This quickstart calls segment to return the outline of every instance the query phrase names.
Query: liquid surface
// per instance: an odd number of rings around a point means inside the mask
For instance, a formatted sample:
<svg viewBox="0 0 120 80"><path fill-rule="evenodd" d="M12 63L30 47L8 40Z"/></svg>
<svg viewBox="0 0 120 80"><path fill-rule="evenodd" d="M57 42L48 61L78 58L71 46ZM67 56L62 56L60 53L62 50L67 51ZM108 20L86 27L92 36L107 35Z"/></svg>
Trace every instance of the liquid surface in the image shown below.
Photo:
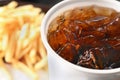
<svg viewBox="0 0 120 80"><path fill-rule="evenodd" d="M98 69L107 69L116 68L120 67L120 24L120 13L114 10L109 8L101 7L93 5L94 6L88 6L80 8L75 8L71 10L65 12L52 21L49 27L48 36L48 41L50 45L57 53L59 55L70 62L71 62L77 65L89 68Z"/></svg>

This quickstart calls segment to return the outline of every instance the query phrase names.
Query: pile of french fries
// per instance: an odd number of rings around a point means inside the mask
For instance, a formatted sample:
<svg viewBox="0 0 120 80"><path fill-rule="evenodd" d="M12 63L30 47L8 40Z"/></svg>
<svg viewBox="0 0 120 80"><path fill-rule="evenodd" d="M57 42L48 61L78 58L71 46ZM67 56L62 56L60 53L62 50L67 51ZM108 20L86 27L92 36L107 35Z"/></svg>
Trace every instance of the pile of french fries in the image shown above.
<svg viewBox="0 0 120 80"><path fill-rule="evenodd" d="M30 76L32 80L39 80L39 76L36 72L42 69L45 69L47 66L47 56L46 51L41 40L40 33L40 28L41 22L44 16L44 14L40 8L37 8L32 5L28 5L18 6L18 3L14 1L13 1L7 5L0 7L0 68L5 68L3 69L7 71L5 72L9 74L7 75L10 75L10 71L9 73L8 70L5 66L5 64L9 64L13 66L15 68L19 69L23 71ZM12 80L12 77L10 76L9 80Z"/></svg>

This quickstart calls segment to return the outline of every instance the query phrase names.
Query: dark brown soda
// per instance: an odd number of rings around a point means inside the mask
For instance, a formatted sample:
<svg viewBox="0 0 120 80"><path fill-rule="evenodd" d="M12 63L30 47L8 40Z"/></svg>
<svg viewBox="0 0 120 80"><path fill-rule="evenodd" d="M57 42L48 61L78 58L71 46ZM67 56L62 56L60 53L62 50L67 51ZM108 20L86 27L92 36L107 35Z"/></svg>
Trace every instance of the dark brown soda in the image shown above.
<svg viewBox="0 0 120 80"><path fill-rule="evenodd" d="M120 67L120 12L115 11L114 9L92 5L93 6L79 7L75 8L64 12L54 19L49 26L48 35L48 41L53 50L59 55L70 62L71 62L77 65L89 68L98 69L109 69L116 68Z"/></svg>

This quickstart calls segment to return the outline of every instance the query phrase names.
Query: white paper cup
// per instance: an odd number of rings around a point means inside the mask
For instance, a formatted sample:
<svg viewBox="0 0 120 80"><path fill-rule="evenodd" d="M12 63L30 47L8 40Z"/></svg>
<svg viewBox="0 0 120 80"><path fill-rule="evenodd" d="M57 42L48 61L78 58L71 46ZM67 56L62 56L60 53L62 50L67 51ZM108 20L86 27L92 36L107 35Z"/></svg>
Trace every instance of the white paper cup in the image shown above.
<svg viewBox="0 0 120 80"><path fill-rule="evenodd" d="M48 54L48 58L49 72L49 80L120 80L120 68L113 69L109 70L102 70L90 69L83 67L78 66L71 63L65 60L58 55L56 53L50 46L47 40L47 33L49 26L49 25L54 18L59 15L65 11L69 9L72 9L76 7L86 6L95 5L106 7L112 8L118 11L120 11L120 2L113 0L112 1L108 0L65 0L67 1L63 1L57 4L48 11L42 23L41 28L41 34L42 40L47 50Z"/></svg>

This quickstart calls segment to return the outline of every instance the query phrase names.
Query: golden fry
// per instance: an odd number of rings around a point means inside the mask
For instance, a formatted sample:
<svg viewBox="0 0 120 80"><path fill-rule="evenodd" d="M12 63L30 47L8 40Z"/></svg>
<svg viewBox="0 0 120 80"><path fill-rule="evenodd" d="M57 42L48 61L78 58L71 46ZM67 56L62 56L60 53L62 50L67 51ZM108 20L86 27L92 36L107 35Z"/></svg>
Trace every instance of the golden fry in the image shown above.
<svg viewBox="0 0 120 80"><path fill-rule="evenodd" d="M5 62L9 63L16 68L20 69L21 70L27 74L34 80L38 80L39 78L37 72L37 71L41 69L46 68L47 64L47 53L45 48L41 40L40 33L40 28L41 22L45 14L42 11L42 9L34 7L33 5L29 5L19 6L18 8L18 3L14 1L13 1L7 5L0 7L0 61L0 67L4 67L6 65L3 65L3 64L5 60ZM7 72L9 73L6 69L4 68L6 71ZM8 75L11 77L11 75L9 74ZM4 61L3 60L4 57ZM11 80L11 78L9 79Z"/></svg>
<svg viewBox="0 0 120 80"><path fill-rule="evenodd" d="M28 54L27 53L24 57L26 65L31 69L34 70L33 67L33 66L32 62L31 62Z"/></svg>
<svg viewBox="0 0 120 80"><path fill-rule="evenodd" d="M9 40L8 34L4 34L3 39L1 44L2 48L2 51L5 51L7 48L8 42L8 38Z"/></svg>
<svg viewBox="0 0 120 80"><path fill-rule="evenodd" d="M29 45L28 47L23 50L21 50L19 54L18 55L17 57L16 55L16 59L21 59L25 54L29 53L32 48L32 45Z"/></svg>
<svg viewBox="0 0 120 80"><path fill-rule="evenodd" d="M37 63L36 63L34 67L35 67L35 70L39 70L42 69L46 64L47 66L47 57L44 57L42 60Z"/></svg>
<svg viewBox="0 0 120 80"><path fill-rule="evenodd" d="M5 61L9 63L12 62L14 56L16 44L16 40L15 35L14 33L13 35L10 36L12 37L10 37L8 46L5 52Z"/></svg>
<svg viewBox="0 0 120 80"><path fill-rule="evenodd" d="M32 64L35 64L37 60L36 55L37 57L36 53L37 53L35 48L31 49L31 50L29 54L29 57Z"/></svg>
<svg viewBox="0 0 120 80"><path fill-rule="evenodd" d="M16 7L17 7L18 3L14 1L13 1L6 6L7 7L12 9Z"/></svg>
<svg viewBox="0 0 120 80"><path fill-rule="evenodd" d="M43 44L40 38L39 41L39 53L42 58L46 57L46 53L47 53Z"/></svg>

